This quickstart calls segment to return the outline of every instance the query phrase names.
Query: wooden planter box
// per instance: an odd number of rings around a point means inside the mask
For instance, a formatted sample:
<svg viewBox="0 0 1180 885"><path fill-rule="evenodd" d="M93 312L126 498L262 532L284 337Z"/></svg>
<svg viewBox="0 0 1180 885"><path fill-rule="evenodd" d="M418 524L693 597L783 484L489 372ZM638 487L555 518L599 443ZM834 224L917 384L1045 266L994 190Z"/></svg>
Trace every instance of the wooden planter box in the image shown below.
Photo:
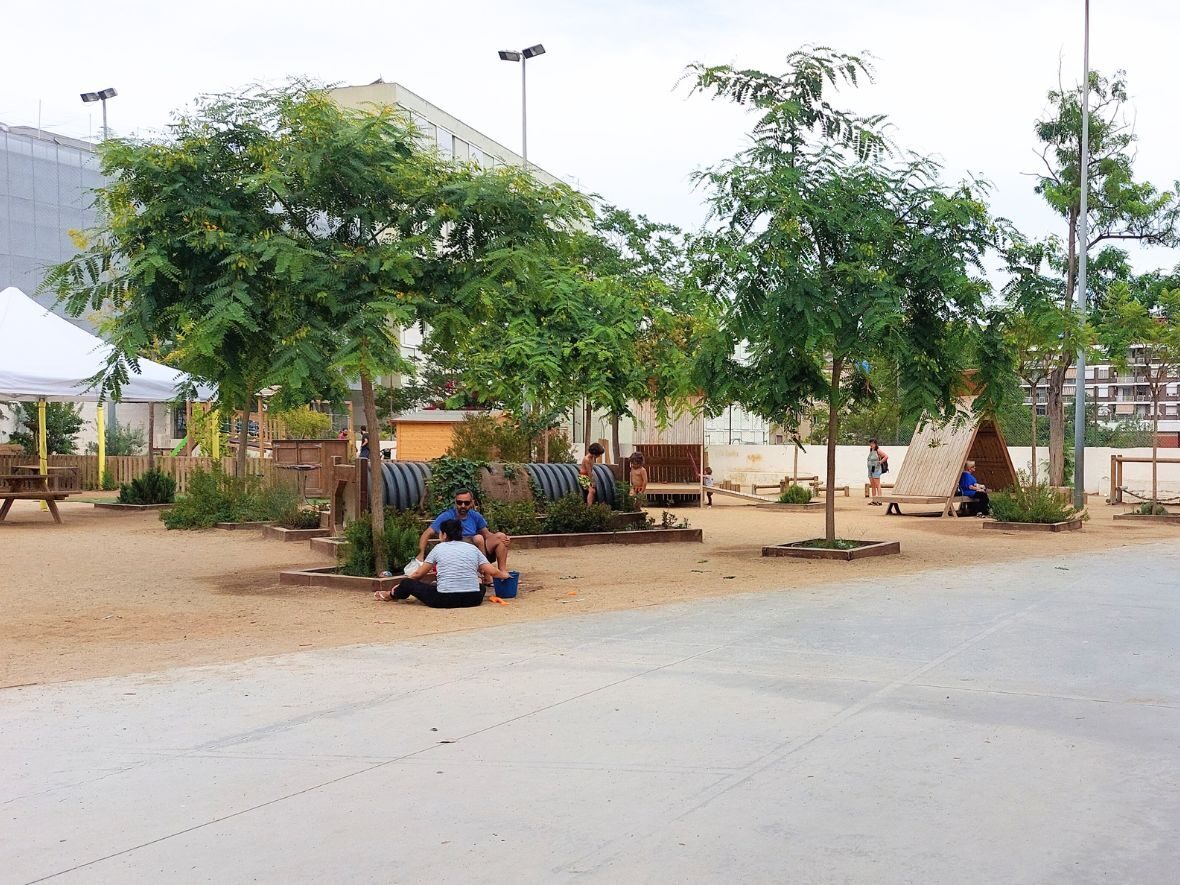
<svg viewBox="0 0 1180 885"><path fill-rule="evenodd" d="M240 530L259 530L274 524L267 521L249 521L247 522L220 522L215 525L217 529L233 531Z"/></svg>
<svg viewBox="0 0 1180 885"><path fill-rule="evenodd" d="M175 505L171 503L151 504L124 504L113 502L102 502L91 505L96 509L110 510L114 511L127 512L153 511L166 510L171 508Z"/></svg>
<svg viewBox="0 0 1180 885"><path fill-rule="evenodd" d="M330 567L285 571L280 573L280 584L289 586L322 587L336 589L370 591L390 591L402 581L404 576L400 575L389 577L358 577L339 574L335 566Z"/></svg>
<svg viewBox="0 0 1180 885"><path fill-rule="evenodd" d="M900 553L900 541L859 541L857 547L847 550L800 546L809 542L793 542L763 547L762 552L763 557L784 557L849 561L859 559Z"/></svg>
<svg viewBox="0 0 1180 885"><path fill-rule="evenodd" d="M1057 532L1078 530L1082 529L1082 520L1080 518L1067 521L1054 523L1026 523L988 520L983 523L984 530L994 530L1024 532Z"/></svg>
<svg viewBox="0 0 1180 885"><path fill-rule="evenodd" d="M296 529L272 525L266 525L263 529L263 537L288 542L303 541L330 536L330 530L326 528Z"/></svg>
<svg viewBox="0 0 1180 885"><path fill-rule="evenodd" d="M805 504L787 504L775 502L770 502L760 503L753 505L755 509L778 512L808 512L821 511L825 509L826 505L824 501L813 501Z"/></svg>
<svg viewBox="0 0 1180 885"><path fill-rule="evenodd" d="M523 550L567 548L610 544L633 545L663 543L703 542L703 531L698 528L679 529L675 528L665 529L655 529L594 533L531 535L513 536L509 554ZM345 542L339 538L313 538L310 542L312 552L337 559L338 552ZM432 539L428 549L438 542Z"/></svg>
<svg viewBox="0 0 1180 885"><path fill-rule="evenodd" d="M1180 524L1180 513L1158 514L1149 514L1126 513L1122 514L1116 514L1112 519L1130 522L1142 522L1166 524Z"/></svg>

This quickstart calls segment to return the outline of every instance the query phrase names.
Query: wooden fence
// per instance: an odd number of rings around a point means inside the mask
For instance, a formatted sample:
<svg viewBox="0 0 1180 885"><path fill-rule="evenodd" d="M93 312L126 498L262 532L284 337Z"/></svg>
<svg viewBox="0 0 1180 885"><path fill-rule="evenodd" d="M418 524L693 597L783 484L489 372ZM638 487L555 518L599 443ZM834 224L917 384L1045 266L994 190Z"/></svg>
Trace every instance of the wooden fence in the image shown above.
<svg viewBox="0 0 1180 885"><path fill-rule="evenodd" d="M177 483L177 492L183 493L187 491L188 478L198 469L207 471L213 469L216 460L208 457L157 456L154 463L163 472L173 477ZM99 489L101 485L98 473L98 455L50 455L48 461L49 467L70 467L78 470L82 489L89 490ZM106 470L116 484L126 483L148 471L149 458L145 456L111 456L106 458ZM275 472L274 462L270 459L253 458L247 460L247 473L272 478ZM0 456L0 474L13 473L13 467L36 464L38 459L19 455L15 456ZM228 474L232 474L234 469L233 458L220 458L221 468Z"/></svg>

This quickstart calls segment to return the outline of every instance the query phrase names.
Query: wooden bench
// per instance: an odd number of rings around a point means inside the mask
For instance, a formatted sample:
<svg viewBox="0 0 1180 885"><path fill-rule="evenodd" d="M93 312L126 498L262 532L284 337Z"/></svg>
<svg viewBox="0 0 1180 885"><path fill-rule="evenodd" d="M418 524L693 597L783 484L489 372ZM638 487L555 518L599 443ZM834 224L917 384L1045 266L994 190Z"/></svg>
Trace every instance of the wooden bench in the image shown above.
<svg viewBox="0 0 1180 885"><path fill-rule="evenodd" d="M886 515L902 515L899 505L903 503L912 504L940 505L943 516L958 517L958 506L971 499L955 494L943 496L894 495L883 495L880 500L887 503Z"/></svg>
<svg viewBox="0 0 1180 885"><path fill-rule="evenodd" d="M811 485L813 495L827 494L829 490L826 486L821 485L817 482L812 482ZM850 497L850 485L838 485L833 487L832 491L835 493L843 492L845 497Z"/></svg>
<svg viewBox="0 0 1180 885"><path fill-rule="evenodd" d="M867 482L864 485L864 495L866 498L870 497L871 489L871 484ZM882 489L890 489L894 488L894 484L886 484L882 483L880 487Z"/></svg>
<svg viewBox="0 0 1180 885"><path fill-rule="evenodd" d="M62 521L56 501L65 500L71 493L50 486L50 477L37 474L0 474L0 518L0 522L4 522L15 500L36 500L45 502L56 523L61 525Z"/></svg>

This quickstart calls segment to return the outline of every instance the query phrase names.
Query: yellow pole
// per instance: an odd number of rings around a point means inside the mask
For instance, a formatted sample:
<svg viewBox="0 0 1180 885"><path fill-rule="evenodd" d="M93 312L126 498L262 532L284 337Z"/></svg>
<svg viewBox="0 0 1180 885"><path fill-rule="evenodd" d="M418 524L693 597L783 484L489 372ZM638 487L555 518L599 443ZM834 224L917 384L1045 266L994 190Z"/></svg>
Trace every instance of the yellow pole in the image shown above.
<svg viewBox="0 0 1180 885"><path fill-rule="evenodd" d="M105 407L101 402L97 405L96 412L96 424L98 439L97 443L98 451L98 485L100 489L103 487L103 480L105 472L106 458L105 425Z"/></svg>
<svg viewBox="0 0 1180 885"><path fill-rule="evenodd" d="M220 461L220 429L219 410L215 408L211 411L212 423L211 455L215 462Z"/></svg>
<svg viewBox="0 0 1180 885"><path fill-rule="evenodd" d="M39 461L39 473L43 476L48 476L48 457L46 415L46 403L45 399L38 399L38 439ZM44 511L48 510L48 503L42 500L40 508Z"/></svg>

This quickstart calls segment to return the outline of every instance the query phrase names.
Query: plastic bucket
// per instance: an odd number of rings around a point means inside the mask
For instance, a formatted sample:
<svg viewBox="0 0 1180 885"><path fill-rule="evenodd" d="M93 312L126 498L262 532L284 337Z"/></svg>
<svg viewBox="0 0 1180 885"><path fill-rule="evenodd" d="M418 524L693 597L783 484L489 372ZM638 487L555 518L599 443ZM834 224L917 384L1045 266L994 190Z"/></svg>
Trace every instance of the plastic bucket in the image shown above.
<svg viewBox="0 0 1180 885"><path fill-rule="evenodd" d="M500 598L514 598L517 596L519 577L519 572L515 571L509 571L510 577L506 579L494 578L493 583L495 595Z"/></svg>

